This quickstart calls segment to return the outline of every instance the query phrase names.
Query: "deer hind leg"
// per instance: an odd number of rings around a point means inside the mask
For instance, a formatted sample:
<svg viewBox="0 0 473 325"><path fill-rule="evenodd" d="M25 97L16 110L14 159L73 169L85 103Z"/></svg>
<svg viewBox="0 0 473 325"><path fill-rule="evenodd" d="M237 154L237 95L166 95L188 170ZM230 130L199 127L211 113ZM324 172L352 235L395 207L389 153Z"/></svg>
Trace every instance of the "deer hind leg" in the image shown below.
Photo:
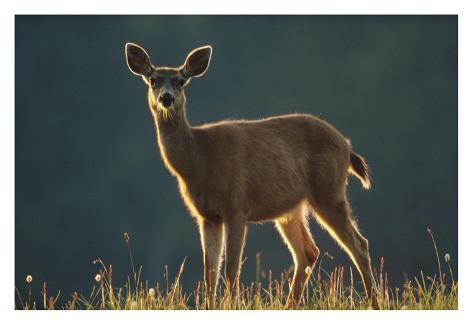
<svg viewBox="0 0 473 325"><path fill-rule="evenodd" d="M205 294L205 303L207 309L214 309L215 305L215 298L221 262L223 242L223 224L220 222L210 222L206 220L203 220L199 222L204 264Z"/></svg>
<svg viewBox="0 0 473 325"><path fill-rule="evenodd" d="M368 240L361 235L356 224L351 215L351 209L345 193L338 199L321 202L311 202L317 216L318 220L328 231L331 235L341 246L345 250L360 273L368 299L374 309L379 309L376 296L376 285L372 271L368 247Z"/></svg>
<svg viewBox="0 0 473 325"><path fill-rule="evenodd" d="M292 255L295 267L295 272L292 281L288 299L285 308L296 307L299 303L305 288L306 284L319 255L319 250L312 237L309 230L306 217L301 206L295 213L288 217L280 219L275 222L278 230L288 247Z"/></svg>

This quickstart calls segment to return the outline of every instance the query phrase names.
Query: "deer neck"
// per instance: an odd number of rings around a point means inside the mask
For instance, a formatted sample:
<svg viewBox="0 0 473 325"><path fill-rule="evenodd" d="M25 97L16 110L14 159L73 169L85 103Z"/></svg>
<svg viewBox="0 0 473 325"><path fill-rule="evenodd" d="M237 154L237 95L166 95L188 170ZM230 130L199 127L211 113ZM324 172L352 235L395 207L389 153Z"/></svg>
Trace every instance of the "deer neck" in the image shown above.
<svg viewBox="0 0 473 325"><path fill-rule="evenodd" d="M182 107L176 108L175 111L167 115L162 112L153 112L154 119L156 125L158 142L161 154L164 161L169 170L176 176L184 178L191 174L195 153L194 138L192 129L187 119L184 102Z"/></svg>

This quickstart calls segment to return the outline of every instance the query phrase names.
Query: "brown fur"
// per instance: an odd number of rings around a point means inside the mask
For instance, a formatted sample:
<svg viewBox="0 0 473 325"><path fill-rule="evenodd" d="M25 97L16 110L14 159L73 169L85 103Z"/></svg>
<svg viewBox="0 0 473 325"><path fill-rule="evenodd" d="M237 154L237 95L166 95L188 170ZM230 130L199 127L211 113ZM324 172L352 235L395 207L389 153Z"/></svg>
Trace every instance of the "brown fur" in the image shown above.
<svg viewBox="0 0 473 325"><path fill-rule="evenodd" d="M178 86L179 82L187 84L188 78L202 75L207 68L211 53L210 47L202 47L189 54L183 66L176 68L154 68L154 74L142 77L151 85L150 78L161 76L161 86L155 88L151 87L148 93L150 106L156 125L159 146L165 165L177 179L183 200L200 226L208 304L209 308L213 307L222 250L225 246L226 277L237 292L241 260L248 222L274 221L290 250L296 266L288 306L298 303L302 295L306 282L319 253L308 228L306 210L310 209L320 222L347 252L360 272L369 299L378 307L373 293L375 284L371 269L367 241L359 232L353 220L346 195L347 179L350 170L368 187L370 183L367 165L362 157L354 153L348 140L331 125L315 116L304 114L293 114L268 118L254 121L236 120L223 121L195 127L191 127L186 117L184 89ZM165 108L158 101L164 91L170 93L176 99L171 107ZM135 73L148 70L144 66L137 72L137 67L128 65ZM133 51L127 51L127 55L139 53L132 43ZM140 60L134 60L133 64L144 61L140 53Z"/></svg>

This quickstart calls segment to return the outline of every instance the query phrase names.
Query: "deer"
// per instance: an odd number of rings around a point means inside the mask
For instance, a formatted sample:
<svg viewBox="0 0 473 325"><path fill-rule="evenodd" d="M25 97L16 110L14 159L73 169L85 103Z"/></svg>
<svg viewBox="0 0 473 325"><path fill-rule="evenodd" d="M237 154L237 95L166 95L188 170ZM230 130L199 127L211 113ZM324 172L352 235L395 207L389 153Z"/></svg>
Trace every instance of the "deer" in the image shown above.
<svg viewBox="0 0 473 325"><path fill-rule="evenodd" d="M126 62L131 72L142 78L148 88L148 105L154 121L159 149L164 164L177 181L181 196L191 216L195 218L200 234L204 270L205 306L209 309L215 309L216 293L223 255L225 255L225 278L234 296L239 297L239 279L248 223L273 222L292 255L294 270L286 303L287 308L298 307L310 275L318 258L320 251L311 235L308 223L311 215L329 233L347 254L360 274L369 304L373 309L378 309L376 282L372 271L367 239L360 233L357 223L353 217L347 195L348 175L354 175L361 183L363 188L369 189L371 185L369 168L363 157L353 151L350 140L346 138L331 124L313 115L297 113L254 120L225 120L193 127L187 119L185 90L192 79L203 76L208 69L212 55L212 47L208 45L196 48L189 53L180 67L154 66L144 48L134 43L125 43Z"/></svg>

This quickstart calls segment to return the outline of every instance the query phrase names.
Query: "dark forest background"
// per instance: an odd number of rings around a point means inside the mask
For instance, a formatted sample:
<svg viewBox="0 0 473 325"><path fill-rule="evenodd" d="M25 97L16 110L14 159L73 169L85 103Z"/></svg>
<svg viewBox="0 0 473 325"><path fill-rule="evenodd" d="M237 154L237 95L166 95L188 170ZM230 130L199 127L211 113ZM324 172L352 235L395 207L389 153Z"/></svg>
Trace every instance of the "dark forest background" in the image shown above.
<svg viewBox="0 0 473 325"><path fill-rule="evenodd" d="M15 209L15 284L24 294L26 274L33 275L33 296L38 297L44 280L51 294L60 288L64 299L74 290L87 295L93 286L98 267L91 263L98 256L107 264L113 264L115 285L122 285L132 272L123 233L129 233L136 266L143 265L142 278L152 283L162 282L166 264L172 278L186 255L187 259L182 281L189 293L202 277L202 261L197 228L180 199L176 182L164 168L157 146L154 126L147 105L145 84L129 72L124 59L124 43L135 42L146 48L155 65L180 66L189 51L198 46L212 44L214 51L210 68L204 77L192 81L187 90L189 120L195 125L226 118L257 118L292 112L307 112L327 120L351 140L356 151L367 159L373 174L373 188L365 192L355 178L350 179L350 198L362 232L369 238L373 265L377 266L382 255L392 284L400 286L405 276L436 273L436 261L427 226L434 231L441 254L450 253L453 269L457 273L458 180L457 163L458 45L456 16L17 16L15 20ZM272 224L250 225L241 279L247 283L255 280L255 254L261 253L262 269L277 274L290 267L292 259ZM329 252L335 259L324 261L324 268L350 264L349 259L327 234L312 220L311 229L321 252Z"/></svg>

